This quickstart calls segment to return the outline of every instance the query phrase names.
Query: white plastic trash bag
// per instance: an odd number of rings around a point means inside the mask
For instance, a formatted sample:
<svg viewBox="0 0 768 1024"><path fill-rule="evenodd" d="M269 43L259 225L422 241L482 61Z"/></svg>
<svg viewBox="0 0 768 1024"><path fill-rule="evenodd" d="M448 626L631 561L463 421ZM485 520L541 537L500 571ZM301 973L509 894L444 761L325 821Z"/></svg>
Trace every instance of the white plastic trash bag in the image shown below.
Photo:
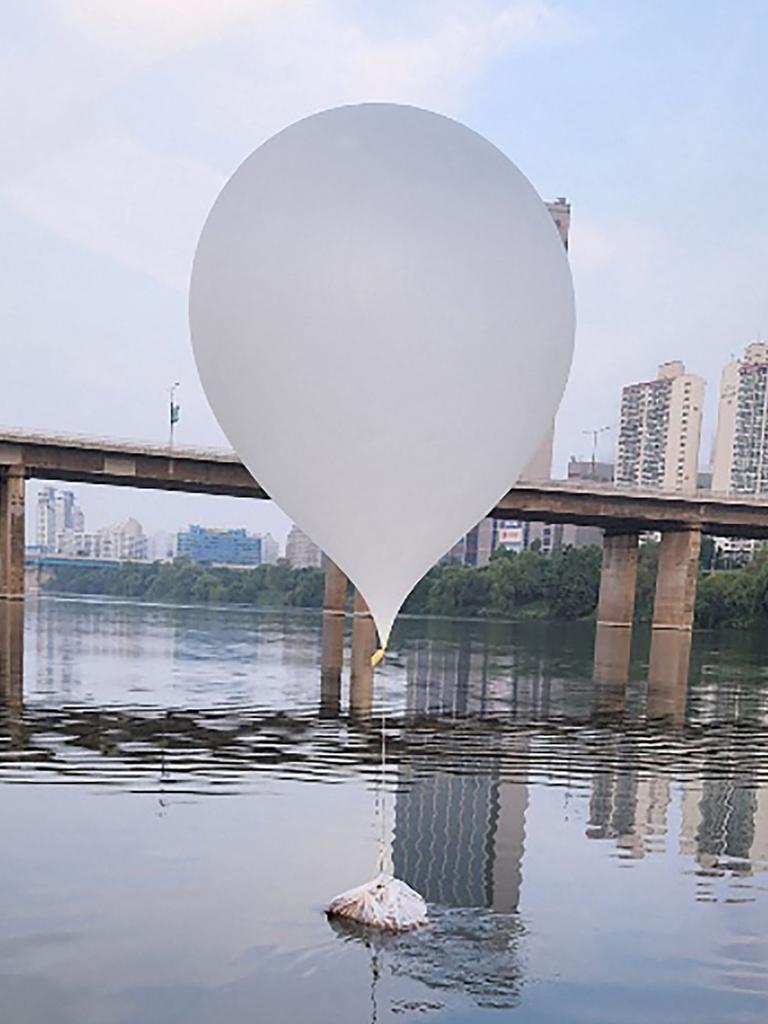
<svg viewBox="0 0 768 1024"><path fill-rule="evenodd" d="M394 932L411 930L427 922L428 917L426 904L423 898L405 883L387 874L379 874L376 878L362 885L344 892L331 901L326 912L331 917L345 918L366 926Z"/></svg>

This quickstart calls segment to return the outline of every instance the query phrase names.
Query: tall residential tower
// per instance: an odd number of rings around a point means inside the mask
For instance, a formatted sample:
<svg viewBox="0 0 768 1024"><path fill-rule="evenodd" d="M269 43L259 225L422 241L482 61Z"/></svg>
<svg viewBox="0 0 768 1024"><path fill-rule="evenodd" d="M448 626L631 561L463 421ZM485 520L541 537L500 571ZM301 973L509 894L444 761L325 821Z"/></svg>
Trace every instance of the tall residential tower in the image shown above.
<svg viewBox="0 0 768 1024"><path fill-rule="evenodd" d="M672 361L660 366L655 380L628 385L623 389L615 477L616 485L671 492L694 493L697 486L698 461L705 382L703 378L686 372L682 362Z"/></svg>
<svg viewBox="0 0 768 1024"><path fill-rule="evenodd" d="M747 346L742 360L729 362L722 370L718 418L713 463L712 490L726 494L768 494L768 342L755 342Z"/></svg>

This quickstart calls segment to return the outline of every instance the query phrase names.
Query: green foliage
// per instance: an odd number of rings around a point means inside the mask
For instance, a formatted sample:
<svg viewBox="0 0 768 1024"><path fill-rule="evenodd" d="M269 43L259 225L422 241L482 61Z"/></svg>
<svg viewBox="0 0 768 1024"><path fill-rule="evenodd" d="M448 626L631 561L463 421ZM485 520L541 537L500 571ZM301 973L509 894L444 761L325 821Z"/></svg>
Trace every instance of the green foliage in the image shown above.
<svg viewBox="0 0 768 1024"><path fill-rule="evenodd" d="M659 544L655 542L644 543L639 549L638 556L637 583L635 609L635 619L639 621L650 621L652 617L656 583L659 549Z"/></svg>
<svg viewBox="0 0 768 1024"><path fill-rule="evenodd" d="M486 570L490 579L490 599L491 605L497 615L508 617L514 616L525 606L545 598L547 593L549 569L548 561L541 556L538 549L532 549L518 553L500 549L494 556Z"/></svg>
<svg viewBox="0 0 768 1024"><path fill-rule="evenodd" d="M564 547L555 551L549 561L549 576L547 592L549 608L553 618L564 619L583 618L593 613L597 603L599 588L602 554L598 547Z"/></svg>
<svg viewBox="0 0 768 1024"><path fill-rule="evenodd" d="M463 617L579 619L593 615L597 603L602 553L598 547L562 547L547 557L534 547L521 553L498 550L484 568L473 568L454 563L436 565L415 587L402 609L405 613ZM292 570L286 561L247 570L206 567L179 558L174 563L130 564L108 569L91 569L74 566L59 567L46 587L49 591L112 596L181 603L232 603L279 607L322 607L324 580L322 569ZM746 567L734 569L711 569L711 552L708 547L703 554L696 604L696 625L704 628L768 626L768 551L762 552ZM652 616L659 545L651 542L639 548L635 618L648 621Z"/></svg>
<svg viewBox="0 0 768 1024"><path fill-rule="evenodd" d="M239 570L201 565L179 558L171 563L154 563L150 565L130 563L117 567L94 569L71 566L58 567L46 587L48 591L137 598L152 601L180 603L229 603L262 605L272 607L322 607L324 575L321 569L293 569L284 561L247 570Z"/></svg>
<svg viewBox="0 0 768 1024"><path fill-rule="evenodd" d="M706 628L726 627L737 628L768 625L768 551L759 553L753 561L741 568L720 570L704 573L699 580L696 605L696 624Z"/></svg>
<svg viewBox="0 0 768 1024"><path fill-rule="evenodd" d="M414 613L469 617L491 617L506 618L542 616L561 619L574 619L589 616L595 609L599 587L601 555L600 548L561 548L548 558L532 547L520 553L502 550L496 552L487 566L480 568L467 567L454 563L436 566L415 589L403 611Z"/></svg>
<svg viewBox="0 0 768 1024"><path fill-rule="evenodd" d="M451 563L434 579L428 595L427 604L428 611L434 614L450 616L478 616L485 613L489 604L489 583L487 571Z"/></svg>

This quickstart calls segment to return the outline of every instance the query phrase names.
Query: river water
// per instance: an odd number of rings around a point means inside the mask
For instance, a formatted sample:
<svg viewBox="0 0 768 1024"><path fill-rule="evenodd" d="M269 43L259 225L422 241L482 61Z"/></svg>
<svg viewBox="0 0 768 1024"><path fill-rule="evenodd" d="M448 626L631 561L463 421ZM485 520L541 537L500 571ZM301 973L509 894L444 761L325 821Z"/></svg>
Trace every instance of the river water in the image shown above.
<svg viewBox="0 0 768 1024"><path fill-rule="evenodd" d="M591 626L401 620L385 665L377 673L373 708L350 715L346 682L339 702L320 691L319 615L42 598L27 603L23 689L11 678L0 708L0 1014L3 1024L234 1024L245 1022L364 1024L369 1021L508 1022L712 1023L768 1020L768 640L755 635L695 636L687 694L669 694L668 713L650 715L647 639L637 636L628 686L593 684ZM330 925L322 911L329 897L372 876L382 831L396 871L429 900L431 924L413 934L381 940ZM382 712L386 713L386 769L380 770Z"/></svg>

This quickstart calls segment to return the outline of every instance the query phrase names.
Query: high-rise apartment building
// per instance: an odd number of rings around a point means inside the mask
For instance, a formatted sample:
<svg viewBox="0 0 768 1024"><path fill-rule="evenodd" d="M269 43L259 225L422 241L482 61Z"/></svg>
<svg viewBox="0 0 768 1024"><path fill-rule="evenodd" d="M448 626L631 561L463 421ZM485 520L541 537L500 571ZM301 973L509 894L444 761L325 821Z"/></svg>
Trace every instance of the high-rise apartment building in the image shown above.
<svg viewBox="0 0 768 1024"><path fill-rule="evenodd" d="M672 361L661 365L655 380L629 385L623 388L615 476L616 485L671 492L694 493L697 485L698 461L705 383L703 378L686 372L682 362Z"/></svg>
<svg viewBox="0 0 768 1024"><path fill-rule="evenodd" d="M286 557L292 568L305 568L320 567L322 563L322 554L319 547L305 534L297 526L293 525L288 535L286 543Z"/></svg>
<svg viewBox="0 0 768 1024"><path fill-rule="evenodd" d="M55 544L55 513L54 508L55 492L54 488L47 486L41 488L38 494L37 501L36 532L36 544L42 551L53 551Z"/></svg>
<svg viewBox="0 0 768 1024"><path fill-rule="evenodd" d="M36 533L36 543L41 549L51 553L59 551L60 538L76 532L80 533L84 531L84 514L77 503L74 493L68 490L59 490L50 486L40 488L37 500Z"/></svg>
<svg viewBox="0 0 768 1024"><path fill-rule="evenodd" d="M58 490L54 492L54 509L56 529L57 534L65 530L74 529L76 503L73 491Z"/></svg>
<svg viewBox="0 0 768 1024"><path fill-rule="evenodd" d="M712 490L723 494L768 494L768 342L756 342L747 346L743 359L728 363L722 370L717 428L713 460Z"/></svg>

